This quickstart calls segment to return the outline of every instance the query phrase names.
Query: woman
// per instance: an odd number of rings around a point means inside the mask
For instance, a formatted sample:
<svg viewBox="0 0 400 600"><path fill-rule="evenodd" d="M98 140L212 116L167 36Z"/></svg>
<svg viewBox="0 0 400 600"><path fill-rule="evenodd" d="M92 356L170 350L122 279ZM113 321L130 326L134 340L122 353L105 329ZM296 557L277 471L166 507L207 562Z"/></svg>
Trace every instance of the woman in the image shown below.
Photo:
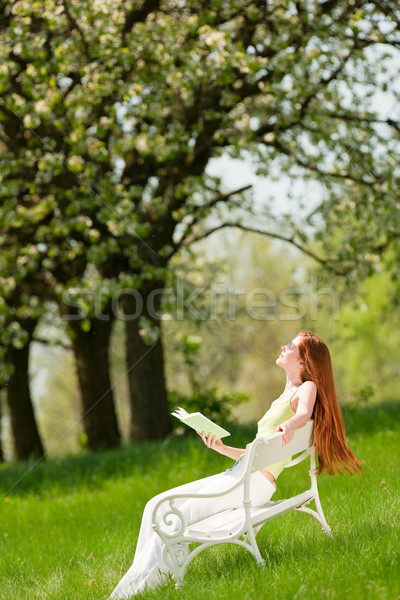
<svg viewBox="0 0 400 600"><path fill-rule="evenodd" d="M314 417L314 442L318 453L319 465L318 475L326 470L330 475L343 468L350 473L361 470L360 464L346 443L343 422L336 396L330 354L324 342L310 332L302 331L288 344L281 347L281 352L275 363L286 372L286 384L283 392L259 422L257 436L268 436L281 430L283 446L290 442L296 429L305 425L310 418ZM157 502L173 490L169 490L149 501L145 507L133 564L110 596L110 600L120 600L130 598L148 586L153 586L164 582L170 573L162 558L162 540L152 529L152 512ZM244 449L227 446L221 440L204 434L199 434L207 447L237 461L233 467L222 473L175 488L175 492L217 492L231 487L239 477ZM175 504L185 516L188 524L229 508L240 507L244 490L240 487L222 497L211 500L184 500ZM254 505L262 505L269 501L276 489L275 481L290 459L286 459L252 475L251 492Z"/></svg>

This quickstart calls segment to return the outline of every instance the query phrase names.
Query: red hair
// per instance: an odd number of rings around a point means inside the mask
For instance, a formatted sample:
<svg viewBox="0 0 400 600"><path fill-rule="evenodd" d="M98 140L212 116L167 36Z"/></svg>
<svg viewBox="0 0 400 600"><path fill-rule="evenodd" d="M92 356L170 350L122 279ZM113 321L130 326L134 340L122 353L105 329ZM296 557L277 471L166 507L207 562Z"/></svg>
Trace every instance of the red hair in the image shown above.
<svg viewBox="0 0 400 600"><path fill-rule="evenodd" d="M351 474L361 471L362 467L356 457L350 449L346 441L344 424L336 394L331 360L329 351L325 343L315 335L307 331L301 331L297 334L300 339L298 346L300 355L304 363L302 377L303 381L313 381L317 386L317 396L314 411L314 441L318 457L318 475L325 471L332 475L336 471L341 473L343 468Z"/></svg>

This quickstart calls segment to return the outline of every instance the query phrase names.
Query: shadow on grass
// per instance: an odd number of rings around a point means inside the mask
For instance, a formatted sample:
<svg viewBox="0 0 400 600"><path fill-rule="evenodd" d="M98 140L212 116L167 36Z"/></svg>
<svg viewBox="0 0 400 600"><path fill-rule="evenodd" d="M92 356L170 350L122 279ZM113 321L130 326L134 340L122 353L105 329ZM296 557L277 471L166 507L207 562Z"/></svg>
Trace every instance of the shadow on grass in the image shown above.
<svg viewBox="0 0 400 600"><path fill-rule="evenodd" d="M120 479L134 475L139 477L154 471L156 477L160 471L172 468L189 471L202 460L210 464L210 471L221 458L217 453L208 453L195 433L183 436L170 436L164 440L122 445L118 448L100 452L83 452L79 454L56 457L34 462L6 463L0 464L0 498L7 496L24 496L30 494L44 495L48 497L73 492L83 487L90 489L99 488L105 482L112 479ZM231 428L236 444L246 443L254 437L255 427L239 426Z"/></svg>
<svg viewBox="0 0 400 600"><path fill-rule="evenodd" d="M69 455L31 462L7 463L0 466L0 495L6 495L10 494L21 496L28 494L39 494L44 491L48 496L51 489L54 494L61 493L69 493L84 486L90 488L98 487L103 482L112 478L126 477L135 473L139 475L147 471L152 463L154 464L161 453L168 453L171 457L177 454L177 445L181 443L188 450L185 440L181 442L172 437L165 440L156 442L147 442L135 445L131 444L125 444L118 448L105 451L93 452L83 452L79 454Z"/></svg>
<svg viewBox="0 0 400 600"><path fill-rule="evenodd" d="M8 463L0 465L0 498L8 495L19 496L34 494L50 496L65 493L71 493L83 487L90 489L100 487L103 482L115 478L122 478L134 475L148 474L154 467L162 465L168 468L176 463L178 468L190 470L193 463L199 460L199 441L196 434L179 437L172 436L162 441L148 442L134 445L126 444L117 449L101 452L90 452L53 458L48 460L29 463ZM342 408L348 435L355 436L380 431L400 429L400 401L388 401L377 404L349 405ZM232 428L232 444L242 448L253 439L256 430L255 426L239 426ZM204 460L212 467L219 459L217 454L204 452Z"/></svg>
<svg viewBox="0 0 400 600"><path fill-rule="evenodd" d="M379 403L361 404L357 405L353 403L342 408L343 415L345 421L347 434L352 435L371 433L380 431L400 429L400 400L387 400Z"/></svg>

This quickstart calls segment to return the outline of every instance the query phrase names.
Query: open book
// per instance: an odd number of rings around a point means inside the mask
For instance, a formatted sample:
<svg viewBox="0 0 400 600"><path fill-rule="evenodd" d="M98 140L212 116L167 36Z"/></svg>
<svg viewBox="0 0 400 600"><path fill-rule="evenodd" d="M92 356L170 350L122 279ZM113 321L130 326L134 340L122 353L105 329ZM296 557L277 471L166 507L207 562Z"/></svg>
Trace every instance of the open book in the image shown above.
<svg viewBox="0 0 400 600"><path fill-rule="evenodd" d="M219 439L230 435L230 433L209 419L199 412L189 413L182 408L178 407L175 411L171 413L171 414L190 427L201 433L204 432L208 435L210 433Z"/></svg>

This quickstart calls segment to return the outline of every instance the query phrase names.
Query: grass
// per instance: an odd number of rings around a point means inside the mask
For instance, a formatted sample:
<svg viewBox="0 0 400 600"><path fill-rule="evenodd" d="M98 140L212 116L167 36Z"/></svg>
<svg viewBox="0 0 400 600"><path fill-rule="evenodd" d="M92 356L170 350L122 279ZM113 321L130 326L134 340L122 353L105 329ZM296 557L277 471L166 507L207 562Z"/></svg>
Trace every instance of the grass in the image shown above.
<svg viewBox="0 0 400 600"><path fill-rule="evenodd" d="M87 454L54 459L34 465L8 464L0 466L0 600L101 600L107 597L132 561L143 508L147 499L164 489L220 471L228 466L228 460L204 448L197 438L189 436L135 446L128 446L101 454ZM246 551L233 545L218 546L202 553L189 567L183 590L176 590L172 581L158 589L142 592L139 600L203 600L206 594L222 600L299 599L342 598L400 600L400 478L398 464L400 453L400 404L392 403L348 409L345 414L349 441L354 451L366 463L362 476L320 476L319 481L321 501L334 538L324 535L318 523L308 515L300 513L287 514L265 525L258 536L260 549L267 563L262 569ZM302 466L282 473L276 498L295 494L307 479L306 469ZM237 427L232 443L243 446L252 436L254 430Z"/></svg>

